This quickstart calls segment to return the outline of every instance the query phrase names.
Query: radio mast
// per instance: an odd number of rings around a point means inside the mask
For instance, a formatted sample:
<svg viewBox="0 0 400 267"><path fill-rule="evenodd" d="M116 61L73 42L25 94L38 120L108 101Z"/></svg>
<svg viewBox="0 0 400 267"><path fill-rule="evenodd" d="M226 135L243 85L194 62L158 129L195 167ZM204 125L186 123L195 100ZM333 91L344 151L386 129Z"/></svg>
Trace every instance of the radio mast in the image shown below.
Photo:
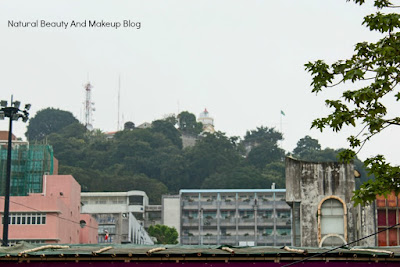
<svg viewBox="0 0 400 267"><path fill-rule="evenodd" d="M118 115L117 124L117 131L121 130L120 129L120 93L121 81L120 76L119 74L118 81L118 112L117 117Z"/></svg>
<svg viewBox="0 0 400 267"><path fill-rule="evenodd" d="M93 130L93 111L95 111L94 104L95 103L91 101L91 90L93 87L90 83L89 81L84 87L86 92L86 97L84 105L85 111L85 125L88 130Z"/></svg>

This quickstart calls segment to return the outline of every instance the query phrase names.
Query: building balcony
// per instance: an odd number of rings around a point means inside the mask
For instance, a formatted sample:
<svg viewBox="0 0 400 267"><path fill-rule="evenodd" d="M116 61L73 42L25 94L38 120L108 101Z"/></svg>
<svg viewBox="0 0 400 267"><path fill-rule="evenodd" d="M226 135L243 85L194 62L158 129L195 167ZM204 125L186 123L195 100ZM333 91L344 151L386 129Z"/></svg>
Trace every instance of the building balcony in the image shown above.
<svg viewBox="0 0 400 267"><path fill-rule="evenodd" d="M272 197L271 199L258 199L257 202L258 206L272 206L274 201L273 201Z"/></svg>
<svg viewBox="0 0 400 267"><path fill-rule="evenodd" d="M238 209L241 210L253 210L255 205L254 201L249 201L251 202L239 202L238 205Z"/></svg>
<svg viewBox="0 0 400 267"><path fill-rule="evenodd" d="M237 236L233 234L231 235L222 235L218 236L213 234L214 235L192 236L183 236L181 240L183 245L197 245L201 244L206 245L215 245L219 244L224 245L238 245L240 241L251 242L256 242L257 245L262 246L272 246L291 245L291 235L284 236L280 235L273 236L275 235L264 236L260 235L256 236L252 235L241 235Z"/></svg>
<svg viewBox="0 0 400 267"><path fill-rule="evenodd" d="M279 235L281 236L276 236L276 239L277 245L291 245L292 239L291 235L286 235L288 236Z"/></svg>
<svg viewBox="0 0 400 267"><path fill-rule="evenodd" d="M221 235L223 236L220 236L220 244L231 245L236 245L236 235L229 236L225 235Z"/></svg>
<svg viewBox="0 0 400 267"><path fill-rule="evenodd" d="M207 218L203 219L203 226L208 227L208 226L212 227L216 227L217 225L217 219L214 218L210 219L205 219Z"/></svg>
<svg viewBox="0 0 400 267"><path fill-rule="evenodd" d="M210 211L214 211L216 212L218 208L217 205L204 205L206 206L201 206L201 209L205 212Z"/></svg>
<svg viewBox="0 0 400 267"><path fill-rule="evenodd" d="M201 237L203 242L202 241L203 245L216 245L218 243L217 236L206 236L206 235Z"/></svg>
<svg viewBox="0 0 400 267"><path fill-rule="evenodd" d="M220 204L220 208L223 209L235 210L236 208L236 202L234 201L221 201Z"/></svg>
<svg viewBox="0 0 400 267"><path fill-rule="evenodd" d="M220 225L223 226L227 227L232 226L232 227L236 226L236 222L235 218L231 217L232 218L224 218L226 219L221 218L220 221Z"/></svg>
<svg viewBox="0 0 400 267"><path fill-rule="evenodd" d="M183 245L196 245L200 244L199 241L199 237L197 236L183 236L181 239Z"/></svg>
<svg viewBox="0 0 400 267"><path fill-rule="evenodd" d="M290 206L285 202L281 201L277 201L276 203L275 201L275 209L283 210L287 210L290 211Z"/></svg>
<svg viewBox="0 0 400 267"><path fill-rule="evenodd" d="M274 219L272 218L257 218L257 225L260 226L273 226L274 222Z"/></svg>
<svg viewBox="0 0 400 267"><path fill-rule="evenodd" d="M291 226L291 219L289 218L277 218L276 221L276 225L279 226Z"/></svg>
<svg viewBox="0 0 400 267"><path fill-rule="evenodd" d="M183 218L182 221L182 226L185 227L198 227L199 225L199 220L198 218L192 219L187 218Z"/></svg>
<svg viewBox="0 0 400 267"><path fill-rule="evenodd" d="M238 223L239 226L254 226L255 224L255 219L253 218L239 218Z"/></svg>
<svg viewBox="0 0 400 267"><path fill-rule="evenodd" d="M217 208L217 201L215 200L211 200L209 201L201 201L200 203L203 208L207 207L208 206L212 206L216 208Z"/></svg>
<svg viewBox="0 0 400 267"><path fill-rule="evenodd" d="M258 235L257 238L257 242L260 243L270 244L273 245L274 241L274 236L270 235Z"/></svg>
<svg viewBox="0 0 400 267"><path fill-rule="evenodd" d="M272 211L274 207L274 203L272 201L270 202L266 202L258 203L257 205L257 209L260 210L265 210Z"/></svg>
<svg viewBox="0 0 400 267"><path fill-rule="evenodd" d="M199 202L195 201L183 201L182 204L182 208L188 210L198 210L199 206Z"/></svg>
<svg viewBox="0 0 400 267"><path fill-rule="evenodd" d="M241 241L255 241L256 237L253 235L239 235L238 238L239 243Z"/></svg>
<svg viewBox="0 0 400 267"><path fill-rule="evenodd" d="M145 206L145 210L148 211L160 211L161 213L162 207L161 205L148 205L150 206Z"/></svg>

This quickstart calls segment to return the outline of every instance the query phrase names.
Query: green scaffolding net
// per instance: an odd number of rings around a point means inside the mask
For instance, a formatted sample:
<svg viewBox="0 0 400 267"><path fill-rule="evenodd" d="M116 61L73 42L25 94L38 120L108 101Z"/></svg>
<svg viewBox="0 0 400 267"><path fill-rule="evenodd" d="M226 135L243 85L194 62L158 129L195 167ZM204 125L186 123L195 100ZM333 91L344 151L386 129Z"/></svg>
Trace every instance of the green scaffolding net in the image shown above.
<svg viewBox="0 0 400 267"><path fill-rule="evenodd" d="M10 196L26 196L30 193L42 193L43 175L47 174L49 175L53 174L53 148L49 145L20 145L13 147L11 156L11 181ZM5 196L5 187L7 152L7 146L0 146L0 180L1 186L0 191L0 195Z"/></svg>

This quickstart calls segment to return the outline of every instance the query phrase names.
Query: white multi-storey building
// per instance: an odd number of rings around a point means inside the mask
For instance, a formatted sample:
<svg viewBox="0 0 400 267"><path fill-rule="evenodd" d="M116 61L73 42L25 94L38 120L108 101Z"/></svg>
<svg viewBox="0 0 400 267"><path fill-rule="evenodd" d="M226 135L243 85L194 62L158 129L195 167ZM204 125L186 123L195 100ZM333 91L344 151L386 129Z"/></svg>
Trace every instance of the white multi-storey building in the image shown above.
<svg viewBox="0 0 400 267"><path fill-rule="evenodd" d="M149 202L148 197L144 191L130 191L126 192L81 192L82 213L92 214L99 224L99 243L123 243L128 242L138 244L153 244L153 242L143 227L144 223L144 219L145 209ZM108 234L106 239L107 232Z"/></svg>
<svg viewBox="0 0 400 267"><path fill-rule="evenodd" d="M285 189L221 189L205 190L195 189L193 190L180 190L179 200L172 196L163 198L163 221L166 225L176 227L180 234L180 243L186 245L246 245L273 246L292 245L291 215L290 207L285 201Z"/></svg>

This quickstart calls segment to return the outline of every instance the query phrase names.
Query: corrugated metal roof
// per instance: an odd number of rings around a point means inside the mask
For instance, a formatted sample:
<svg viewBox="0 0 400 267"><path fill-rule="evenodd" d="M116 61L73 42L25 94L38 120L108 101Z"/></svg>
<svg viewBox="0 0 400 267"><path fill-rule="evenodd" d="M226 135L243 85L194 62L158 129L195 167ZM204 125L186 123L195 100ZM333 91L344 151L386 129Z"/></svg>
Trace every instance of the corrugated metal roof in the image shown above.
<svg viewBox="0 0 400 267"><path fill-rule="evenodd" d="M223 261L227 262L238 261L248 261L283 262L287 263L301 260L314 255L325 253L309 261L339 261L376 262L383 261L400 262L400 247L365 247L342 248L326 253L331 248L316 248L270 247L263 246L255 247L206 246L159 245L148 246L127 244L121 245L117 244L103 245L105 244L63 245L45 245L22 243L11 247L0 247L0 262L9 261L20 262L44 261L72 261L122 261L126 262L133 261L184 261Z"/></svg>

